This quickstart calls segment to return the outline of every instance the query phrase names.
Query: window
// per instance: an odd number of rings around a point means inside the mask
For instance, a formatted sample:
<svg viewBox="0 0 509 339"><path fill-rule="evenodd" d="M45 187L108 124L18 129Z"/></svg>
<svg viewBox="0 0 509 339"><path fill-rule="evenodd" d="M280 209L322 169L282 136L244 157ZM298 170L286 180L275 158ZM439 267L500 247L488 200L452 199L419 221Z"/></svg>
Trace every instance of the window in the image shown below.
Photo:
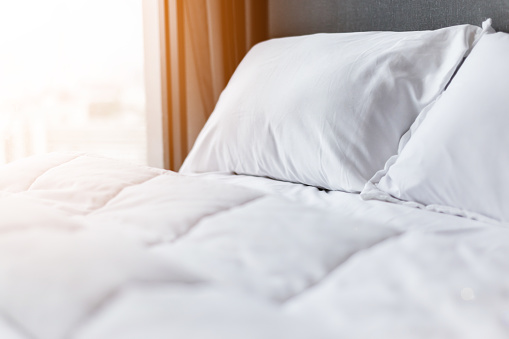
<svg viewBox="0 0 509 339"><path fill-rule="evenodd" d="M144 78L143 69L143 45L142 0L16 0L0 2L0 163L5 163L25 156L55 151L82 151L147 164L147 145Z"/></svg>

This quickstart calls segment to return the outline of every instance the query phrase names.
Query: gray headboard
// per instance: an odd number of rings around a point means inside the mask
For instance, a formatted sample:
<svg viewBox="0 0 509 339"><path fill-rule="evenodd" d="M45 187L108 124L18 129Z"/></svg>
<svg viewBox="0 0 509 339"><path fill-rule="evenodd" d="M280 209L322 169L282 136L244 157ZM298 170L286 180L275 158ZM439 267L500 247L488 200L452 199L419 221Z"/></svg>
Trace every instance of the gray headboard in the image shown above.
<svg viewBox="0 0 509 339"><path fill-rule="evenodd" d="M268 0L269 28L269 38L325 32L347 32L381 30L401 31L435 29L448 26L467 23L478 25L488 17L493 18L493 25L496 30L509 32L509 0Z"/></svg>

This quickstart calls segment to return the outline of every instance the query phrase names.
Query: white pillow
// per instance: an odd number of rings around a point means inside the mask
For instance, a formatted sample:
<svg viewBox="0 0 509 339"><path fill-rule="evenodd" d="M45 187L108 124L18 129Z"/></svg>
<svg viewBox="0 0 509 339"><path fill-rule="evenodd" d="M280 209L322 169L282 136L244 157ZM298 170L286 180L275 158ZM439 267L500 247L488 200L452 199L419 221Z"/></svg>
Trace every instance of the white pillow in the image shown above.
<svg viewBox="0 0 509 339"><path fill-rule="evenodd" d="M212 172L226 172L270 177L281 180L306 184L332 190L360 192L367 181L381 168L389 157L397 152L400 137L408 130L420 111L441 93L482 29L475 26L463 25L432 31L404 32L378 32L323 34L269 40L254 47L241 63L220 98L215 110L199 136L190 154L181 169L181 173Z"/></svg>
<svg viewBox="0 0 509 339"><path fill-rule="evenodd" d="M409 201L411 205L436 211L449 213L487 221L493 219L509 223L509 130L509 34L496 33L483 36L444 93L412 129L413 134L398 156L394 157L388 162L385 170L378 173L363 191L362 197L366 199L376 199L402 203Z"/></svg>

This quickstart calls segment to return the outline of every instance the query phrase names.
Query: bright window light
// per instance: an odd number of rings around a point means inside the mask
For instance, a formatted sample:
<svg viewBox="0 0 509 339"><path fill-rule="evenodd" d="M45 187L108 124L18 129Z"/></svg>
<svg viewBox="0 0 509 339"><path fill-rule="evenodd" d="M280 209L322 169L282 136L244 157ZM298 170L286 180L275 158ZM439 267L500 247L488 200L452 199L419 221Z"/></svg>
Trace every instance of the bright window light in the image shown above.
<svg viewBox="0 0 509 339"><path fill-rule="evenodd" d="M142 0L15 0L0 2L0 163L6 163L25 156L55 151L87 152L146 164L145 98L144 94Z"/></svg>

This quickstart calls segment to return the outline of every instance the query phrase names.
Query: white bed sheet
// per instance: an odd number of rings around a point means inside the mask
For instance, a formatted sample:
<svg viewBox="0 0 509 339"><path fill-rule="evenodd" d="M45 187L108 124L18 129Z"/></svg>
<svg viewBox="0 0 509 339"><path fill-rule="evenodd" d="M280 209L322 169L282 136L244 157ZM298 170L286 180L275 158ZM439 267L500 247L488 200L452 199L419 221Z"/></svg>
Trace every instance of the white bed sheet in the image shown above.
<svg viewBox="0 0 509 339"><path fill-rule="evenodd" d="M375 201L363 201L355 194L322 191L315 188L254 177L207 174L192 177L90 156L52 154L0 167L0 338L9 338L372 338L506 338L509 334L509 233L507 229L462 218Z"/></svg>

